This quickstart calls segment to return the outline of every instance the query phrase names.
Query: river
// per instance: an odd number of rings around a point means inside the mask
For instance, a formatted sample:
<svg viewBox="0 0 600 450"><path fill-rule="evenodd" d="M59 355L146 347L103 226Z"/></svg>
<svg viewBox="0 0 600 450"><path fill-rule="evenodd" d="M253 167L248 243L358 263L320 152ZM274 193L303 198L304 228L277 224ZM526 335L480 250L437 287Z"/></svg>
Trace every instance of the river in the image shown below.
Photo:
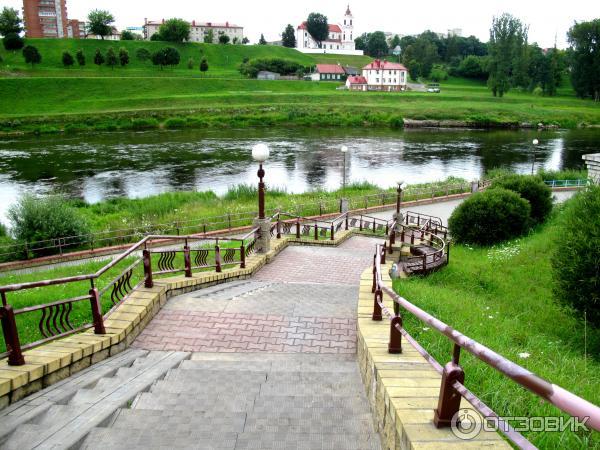
<svg viewBox="0 0 600 450"><path fill-rule="evenodd" d="M271 156L265 165L267 183L273 186L284 187L290 192L300 192L315 188L334 189L340 187L343 175L344 157L340 150L342 144L349 147L346 163L347 182L368 181L385 188L394 185L398 179L410 184L439 180L452 175L470 180L480 178L489 169L501 167L521 173L530 173L534 155L531 142L536 137L540 142L535 151L535 169L544 168L549 170L584 167L580 155L597 152L600 130L520 131L446 130L417 130L277 128L272 129L195 130L97 133L91 134L33 136L0 139L0 220L6 221L6 210L25 191L39 194L58 193L92 202L115 197L135 198L176 190L211 190L221 194L231 185L256 182L256 165L250 156L253 144L264 142L271 147Z"/></svg>

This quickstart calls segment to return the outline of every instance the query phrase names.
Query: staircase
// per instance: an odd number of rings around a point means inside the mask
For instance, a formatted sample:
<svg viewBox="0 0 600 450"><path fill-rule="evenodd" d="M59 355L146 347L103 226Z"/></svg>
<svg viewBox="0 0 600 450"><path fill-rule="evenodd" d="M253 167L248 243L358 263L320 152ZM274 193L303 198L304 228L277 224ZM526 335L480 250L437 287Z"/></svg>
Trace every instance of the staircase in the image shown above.
<svg viewBox="0 0 600 450"><path fill-rule="evenodd" d="M168 372L164 379L155 382L148 391L140 393L129 408L120 408L108 422L91 430L81 447L87 449L174 448L227 449L380 449L379 438L375 431L354 355L327 355L287 354L220 354L198 353Z"/></svg>

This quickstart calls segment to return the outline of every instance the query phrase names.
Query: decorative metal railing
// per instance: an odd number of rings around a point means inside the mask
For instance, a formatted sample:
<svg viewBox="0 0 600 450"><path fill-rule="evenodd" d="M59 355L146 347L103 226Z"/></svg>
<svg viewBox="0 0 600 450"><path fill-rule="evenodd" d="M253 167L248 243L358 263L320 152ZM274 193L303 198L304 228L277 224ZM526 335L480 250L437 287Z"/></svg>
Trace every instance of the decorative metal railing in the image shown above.
<svg viewBox="0 0 600 450"><path fill-rule="evenodd" d="M574 187L576 188L585 187L590 184L590 179L577 179L575 180L545 180L544 183L553 188Z"/></svg>
<svg viewBox="0 0 600 450"><path fill-rule="evenodd" d="M105 334L104 317L114 310L136 286L143 285L147 287L153 287L153 277L173 273L184 272L186 277L192 277L195 271L214 270L219 273L226 267L246 268L246 258L255 251L259 233L259 229L254 229L240 238L210 237L201 235L179 236L152 235L144 238L94 273L48 280L0 286L1 307L0 316L6 350L0 357L8 356L9 365L24 365L23 351L43 344L93 327L96 334ZM63 291L76 292L83 294L61 300L15 309L8 301L11 296L19 303L19 294L52 288L46 296L60 295ZM39 339L31 338L32 342L21 346L20 331L27 332L29 338L35 334L32 323L37 323L37 335ZM164 247L159 250L150 250L154 242L160 242ZM183 243L183 248L174 248L173 243ZM18 326L20 318L28 318ZM158 270L153 270L153 263ZM103 308L108 311L103 315Z"/></svg>
<svg viewBox="0 0 600 450"><path fill-rule="evenodd" d="M543 379L519 365L505 358L487 347L468 337L401 297L383 281L382 264L385 264L386 246L377 244L373 262L373 274L372 291L374 298L372 320L382 321L384 313L390 321L390 338L388 346L388 352L394 354L402 353L402 336L406 339L432 366L442 377L438 402L434 415L434 424L438 427L447 427L451 425L454 415L459 411L461 396L470 402L484 417L493 419L502 433L519 448L526 449L535 448L529 441L507 423L465 386L464 381L465 377L463 369L459 364L461 350L465 350L482 362L498 371L518 384L566 413L585 421L591 428L600 431L600 408L568 391ZM446 336L453 345L452 360L443 367L417 342L410 335L404 327L400 308L404 309L429 327ZM384 293L393 301L393 311L386 307L383 300Z"/></svg>

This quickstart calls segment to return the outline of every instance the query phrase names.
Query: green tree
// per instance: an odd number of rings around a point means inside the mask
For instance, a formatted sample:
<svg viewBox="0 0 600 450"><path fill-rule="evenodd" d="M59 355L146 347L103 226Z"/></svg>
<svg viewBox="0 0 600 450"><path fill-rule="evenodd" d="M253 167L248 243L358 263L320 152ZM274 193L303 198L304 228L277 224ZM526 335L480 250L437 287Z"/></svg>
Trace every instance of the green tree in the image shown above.
<svg viewBox="0 0 600 450"><path fill-rule="evenodd" d="M128 30L123 30L121 33L121 40L126 40L131 41L135 40L135 36L134 33Z"/></svg>
<svg viewBox="0 0 600 450"><path fill-rule="evenodd" d="M294 27L290 24L288 24L284 30L282 34L282 44L284 47L291 48L295 48L296 46L296 40Z"/></svg>
<svg viewBox="0 0 600 450"><path fill-rule="evenodd" d="M230 38L228 35L224 34L223 34L219 36L218 40L220 44L225 45L229 43L230 42Z"/></svg>
<svg viewBox="0 0 600 450"><path fill-rule="evenodd" d="M118 63L118 59L116 54L113 48L111 47L107 50L106 59L106 64L109 66L114 70L114 65L115 67Z"/></svg>
<svg viewBox="0 0 600 450"><path fill-rule="evenodd" d="M152 42L159 41L163 41L163 39L159 32L157 32L151 35L153 36L150 37L150 41L154 41Z"/></svg>
<svg viewBox="0 0 600 450"><path fill-rule="evenodd" d="M246 37L245 36L242 40L242 44L245 45L250 43L250 40Z"/></svg>
<svg viewBox="0 0 600 450"><path fill-rule="evenodd" d="M396 47L401 45L401 41L399 36L398 35L394 35L394 36L390 41L389 45L390 49L394 49Z"/></svg>
<svg viewBox="0 0 600 450"><path fill-rule="evenodd" d="M62 55L62 62L63 66L68 68L74 65L74 61L75 62L73 57L68 51L64 51Z"/></svg>
<svg viewBox="0 0 600 450"><path fill-rule="evenodd" d="M437 47L434 42L430 41L428 35L421 35L413 41L413 43L403 50L402 55L403 63L410 69L411 64L416 69L415 63L418 64L418 70L419 76L429 77L434 64L439 60L439 57ZM413 77L413 73L411 73L411 77Z"/></svg>
<svg viewBox="0 0 600 450"><path fill-rule="evenodd" d="M193 70L194 68L194 61L192 57L191 56L188 60L187 66L189 70Z"/></svg>
<svg viewBox="0 0 600 450"><path fill-rule="evenodd" d="M232 44L236 45L240 43L240 41L238 37L234 37L232 41Z"/></svg>
<svg viewBox="0 0 600 450"><path fill-rule="evenodd" d="M458 67L458 74L463 77L477 79L482 79L487 78L487 72L483 66L484 63L481 57L470 55L461 61Z"/></svg>
<svg viewBox="0 0 600 450"><path fill-rule="evenodd" d="M19 50L23 48L25 44L24 39L19 36L18 34L14 33L9 33L3 37L3 44L4 48L8 51L14 51Z"/></svg>
<svg viewBox="0 0 600 450"><path fill-rule="evenodd" d="M206 58L202 58L200 65L200 70L203 74L209 70L209 66Z"/></svg>
<svg viewBox="0 0 600 450"><path fill-rule="evenodd" d="M306 23L307 31L318 44L319 47L321 47L321 43L327 39L329 35L329 31L328 20L326 16L322 14L313 12L309 14Z"/></svg>
<svg viewBox="0 0 600 450"><path fill-rule="evenodd" d="M139 61L144 62L150 60L152 56L148 49L142 47L142 48L137 49L136 53L136 57Z"/></svg>
<svg viewBox="0 0 600 450"><path fill-rule="evenodd" d="M124 67L129 64L130 60L130 58L129 53L127 49L123 47L122 46L119 50L119 56L118 54L119 61L121 66Z"/></svg>
<svg viewBox="0 0 600 450"><path fill-rule="evenodd" d="M204 43L210 43L210 44L214 43L214 31L211 29L209 29L206 33L204 37Z"/></svg>
<svg viewBox="0 0 600 450"><path fill-rule="evenodd" d="M527 34L527 29L520 20L506 13L498 17L494 17L490 31L490 40L488 45L490 58L489 63L489 70L488 87L491 89L494 96L503 97L503 95L509 91L511 84L511 75L515 72L522 72L521 66L523 47Z"/></svg>
<svg viewBox="0 0 600 450"><path fill-rule="evenodd" d="M159 33L163 41L178 43L189 40L190 30L190 24L184 20L177 18L172 18L165 21L159 28Z"/></svg>
<svg viewBox="0 0 600 450"><path fill-rule="evenodd" d="M82 49L79 49L76 53L76 59L78 63L79 66L81 67L85 66L86 62L86 59L84 53Z"/></svg>
<svg viewBox="0 0 600 450"><path fill-rule="evenodd" d="M377 31L368 35L368 39L367 43L366 52L369 56L376 57L382 57L389 53L389 47L385 35L382 31Z"/></svg>
<svg viewBox="0 0 600 450"><path fill-rule="evenodd" d="M21 25L22 23L17 10L9 7L4 7L0 13L0 36L6 36L13 33L18 35L23 29Z"/></svg>
<svg viewBox="0 0 600 450"><path fill-rule="evenodd" d="M165 55L165 61L166 65L173 67L179 64L181 59L180 54L177 49L176 49L172 47L167 47L164 49Z"/></svg>
<svg viewBox="0 0 600 450"><path fill-rule="evenodd" d="M567 35L570 46L571 74L571 81L577 96L584 98L591 97L596 101L600 101L600 19L596 19L592 21L576 23L571 27Z"/></svg>
<svg viewBox="0 0 600 450"><path fill-rule="evenodd" d="M100 66L105 63L105 59L103 55L100 50L101 49L96 49L94 57L94 64Z"/></svg>
<svg viewBox="0 0 600 450"><path fill-rule="evenodd" d="M109 12L105 10L101 10L95 9L90 12L88 16L89 27L88 28L90 34L94 34L101 37L104 41L104 37L112 34L112 25L114 22L114 16Z"/></svg>
<svg viewBox="0 0 600 450"><path fill-rule="evenodd" d="M266 39L265 39L263 34L261 34L258 44L259 42L259 45L267 45L267 43Z"/></svg>
<svg viewBox="0 0 600 450"><path fill-rule="evenodd" d="M357 50L361 50L365 51L367 48L368 37L369 37L367 33L364 33L356 38L355 39L355 47Z"/></svg>
<svg viewBox="0 0 600 450"><path fill-rule="evenodd" d="M39 64L42 60L41 54L39 52L37 48L31 45L28 45L23 48L23 56L27 64L31 64L33 69L35 64Z"/></svg>
<svg viewBox="0 0 600 450"><path fill-rule="evenodd" d="M155 66L159 66L162 71L164 67L166 64L166 56L165 49L161 49L153 53L151 58L152 62Z"/></svg>

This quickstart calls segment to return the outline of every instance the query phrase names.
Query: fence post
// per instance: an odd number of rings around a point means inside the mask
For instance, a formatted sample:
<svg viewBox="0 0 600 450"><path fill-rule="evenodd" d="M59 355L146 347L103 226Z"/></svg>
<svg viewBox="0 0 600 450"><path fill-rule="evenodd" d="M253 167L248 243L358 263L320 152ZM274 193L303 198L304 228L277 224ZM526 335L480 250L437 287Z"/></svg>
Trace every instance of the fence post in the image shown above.
<svg viewBox="0 0 600 450"><path fill-rule="evenodd" d="M90 297L90 302L92 313L95 334L106 334L101 309L100 298L99 293L97 288L92 288L89 292Z"/></svg>
<svg viewBox="0 0 600 450"><path fill-rule="evenodd" d="M385 233L386 237L389 233L389 223L386 222Z"/></svg>
<svg viewBox="0 0 600 450"><path fill-rule="evenodd" d="M296 238L299 239L300 239L300 223L299 219L297 219L296 226Z"/></svg>
<svg viewBox="0 0 600 450"><path fill-rule="evenodd" d="M228 213L228 228L230 229L232 228L231 223L231 215L232 214Z"/></svg>
<svg viewBox="0 0 600 450"><path fill-rule="evenodd" d="M426 261L427 256L426 255L422 255L422 262L423 270L426 271L427 269L427 259Z"/></svg>
<svg viewBox="0 0 600 450"><path fill-rule="evenodd" d="M376 259L377 255L375 254L373 258L373 262L372 275L373 273L372 282L372 293L375 293L377 284L376 283Z"/></svg>
<svg viewBox="0 0 600 450"><path fill-rule="evenodd" d="M365 210L369 209L368 208L368 198L369 197L365 196Z"/></svg>
<svg viewBox="0 0 600 450"><path fill-rule="evenodd" d="M384 243L382 249L381 256L380 260L381 264L386 264L386 258L387 246L387 242L384 241Z"/></svg>
<svg viewBox="0 0 600 450"><path fill-rule="evenodd" d="M445 365L443 369L440 392L437 409L434 412L434 423L437 428L447 427L451 426L452 418L459 410L462 397L454 388L453 385L456 381L463 383L465 374L459 363L460 347L455 343L452 361Z"/></svg>
<svg viewBox="0 0 600 450"><path fill-rule="evenodd" d="M349 217L348 213L346 213L345 220L345 230L347 231L349 228Z"/></svg>
<svg viewBox="0 0 600 450"><path fill-rule="evenodd" d="M218 244L218 242L215 246L215 258L216 272L218 273L222 272L221 261L220 248Z"/></svg>
<svg viewBox="0 0 600 450"><path fill-rule="evenodd" d="M62 239L60 238L58 238L58 245L59 249L59 253L62 257L63 252L62 247Z"/></svg>
<svg viewBox="0 0 600 450"><path fill-rule="evenodd" d="M318 240L318 227L317 223L315 223L314 228L314 239L317 240Z"/></svg>
<svg viewBox="0 0 600 450"><path fill-rule="evenodd" d="M189 277L188 278L192 277L191 259L190 248L187 244L187 240L186 243L184 247L184 257L185 273L185 277Z"/></svg>
<svg viewBox="0 0 600 450"><path fill-rule="evenodd" d="M398 315L391 319L390 334L390 339L388 347L388 353L393 354L397 354L402 353L402 347L401 340L402 336L401 332L397 329L397 325L401 328L403 325L402 317Z"/></svg>
<svg viewBox="0 0 600 450"><path fill-rule="evenodd" d="M276 226L277 232L277 236L276 234L277 239L281 239L281 223L280 218L278 215Z"/></svg>
<svg viewBox="0 0 600 450"><path fill-rule="evenodd" d="M381 306L379 302L383 300L381 299L383 298L381 289L376 289L374 296L374 308L372 316L372 320L375 321L382 321L382 311Z"/></svg>
<svg viewBox="0 0 600 450"><path fill-rule="evenodd" d="M26 364L22 354L14 312L11 305L5 305L0 308L0 315L5 343L8 353L8 364L11 366L20 366Z"/></svg>
<svg viewBox="0 0 600 450"><path fill-rule="evenodd" d="M373 233L376 233L376 221L377 220L373 219Z"/></svg>
<svg viewBox="0 0 600 450"><path fill-rule="evenodd" d="M362 231L363 229L363 225L362 214L360 217L359 228L359 230Z"/></svg>
<svg viewBox="0 0 600 450"><path fill-rule="evenodd" d="M152 288L153 286L152 270L151 263L151 253L147 249L143 249L143 254L144 277L145 278L144 285L147 288Z"/></svg>
<svg viewBox="0 0 600 450"><path fill-rule="evenodd" d="M389 235L390 237L390 246L394 245L395 243L395 239L396 233L395 226L394 229L392 229ZM391 251L393 250L391 249L390 249Z"/></svg>
<svg viewBox="0 0 600 450"><path fill-rule="evenodd" d="M332 241L335 240L334 237L334 225L332 222L331 227L331 239Z"/></svg>
<svg viewBox="0 0 600 450"><path fill-rule="evenodd" d="M245 246L243 242L242 243L240 249L241 261L240 268L244 269L245 267L246 269L246 257Z"/></svg>

